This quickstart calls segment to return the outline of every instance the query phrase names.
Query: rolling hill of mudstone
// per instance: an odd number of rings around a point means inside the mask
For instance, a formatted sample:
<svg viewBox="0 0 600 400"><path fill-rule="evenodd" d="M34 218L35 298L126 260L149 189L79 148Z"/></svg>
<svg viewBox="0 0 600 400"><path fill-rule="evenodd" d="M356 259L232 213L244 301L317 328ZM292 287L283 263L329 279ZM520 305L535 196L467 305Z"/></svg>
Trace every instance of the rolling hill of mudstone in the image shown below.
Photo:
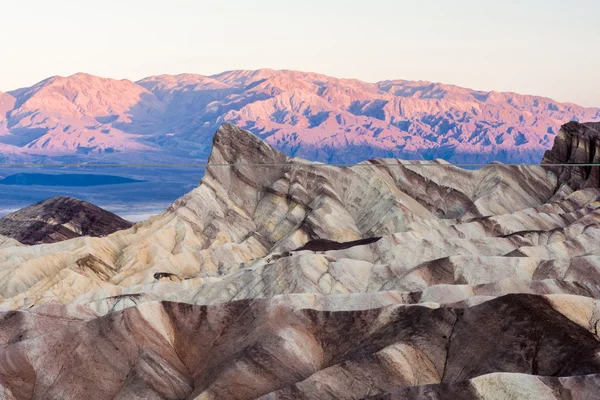
<svg viewBox="0 0 600 400"><path fill-rule="evenodd" d="M91 236L95 237L108 235L116 231L130 228L133 224L106 210L84 201L69 197L53 197L12 213L0 219L0 235L14 239L24 244L30 245L44 243L53 243L81 236Z"/></svg>
<svg viewBox="0 0 600 400"><path fill-rule="evenodd" d="M18 247L5 240L0 247L0 395L8 399L52 398L137 399L530 399L595 398L600 388L600 188L587 178L574 174L567 177L553 167L490 165L478 170L465 170L442 161L428 162L374 159L346 169L287 156L235 125L224 124L215 134L208 167L200 185L155 217L102 238L80 237L52 244ZM576 151L597 142L598 136L586 126L564 127L546 158L557 164L590 158L590 153ZM245 164L270 164L259 168Z"/></svg>

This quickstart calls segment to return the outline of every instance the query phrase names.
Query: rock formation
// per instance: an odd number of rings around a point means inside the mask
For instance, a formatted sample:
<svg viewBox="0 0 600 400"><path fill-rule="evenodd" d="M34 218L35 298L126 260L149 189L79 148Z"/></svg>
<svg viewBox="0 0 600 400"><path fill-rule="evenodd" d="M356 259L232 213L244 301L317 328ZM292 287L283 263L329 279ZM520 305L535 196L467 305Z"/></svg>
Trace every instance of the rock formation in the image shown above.
<svg viewBox="0 0 600 400"><path fill-rule="evenodd" d="M53 244L23 246L0 238L0 392L3 398L252 399L471 398L563 398L566 392L582 398L598 393L600 307L600 187L575 189L544 167L492 164L479 170L464 170L447 163L375 159L347 169L288 157L233 124L225 124L216 132L208 167L200 186L148 221L101 238L80 237Z"/></svg>
<svg viewBox="0 0 600 400"><path fill-rule="evenodd" d="M574 189L591 187L600 188L600 123L586 123L570 122L563 125L556 138L552 149L546 152L542 160L542 164L588 164L580 167L567 167L561 166L551 167L547 168L552 171L558 176L560 181L567 183ZM589 164L598 164L598 167L590 166Z"/></svg>
<svg viewBox="0 0 600 400"><path fill-rule="evenodd" d="M68 197L53 197L10 214L0 219L0 234L14 239L24 244L54 243L77 237L86 236L96 237L108 235L116 231L131 228L133 224L112 213L87 202Z"/></svg>

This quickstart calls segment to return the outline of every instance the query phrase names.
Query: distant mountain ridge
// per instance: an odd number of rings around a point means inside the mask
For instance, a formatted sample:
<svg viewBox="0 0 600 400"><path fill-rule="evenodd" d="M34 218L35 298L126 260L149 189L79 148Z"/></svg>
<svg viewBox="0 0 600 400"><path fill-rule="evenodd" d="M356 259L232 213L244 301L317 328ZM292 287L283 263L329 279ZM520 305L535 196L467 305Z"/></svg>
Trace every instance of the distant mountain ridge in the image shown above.
<svg viewBox="0 0 600 400"><path fill-rule="evenodd" d="M287 154L324 162L352 162L375 157L389 157L409 159L445 159L451 162L484 163L492 161L537 163L551 146L560 126L569 121L600 122L600 109L556 102L548 98L510 93L477 91L444 84L418 81L393 80L371 83L297 71L261 69L254 71L231 71L211 76L189 74L152 76L136 82L103 78L81 73L66 77L51 77L31 87L0 94L0 158L28 157L38 161L40 157L165 162L186 159L205 159L209 154L212 134L223 122L232 122L252 132Z"/></svg>

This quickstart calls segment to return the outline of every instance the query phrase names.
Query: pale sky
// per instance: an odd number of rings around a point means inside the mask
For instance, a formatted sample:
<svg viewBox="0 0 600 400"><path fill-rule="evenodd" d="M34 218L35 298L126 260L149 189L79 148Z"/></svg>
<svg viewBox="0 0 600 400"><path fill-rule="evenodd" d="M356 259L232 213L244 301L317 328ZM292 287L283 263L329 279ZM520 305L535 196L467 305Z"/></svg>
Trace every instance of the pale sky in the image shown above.
<svg viewBox="0 0 600 400"><path fill-rule="evenodd" d="M570 101L586 106L600 106L600 0L368 0L304 0L292 2L288 0L93 0L0 0L0 91L6 91L33 84L52 75L68 75L79 72L114 78L135 80L158 74L196 73L208 75L234 69L293 69L373 82L386 79L428 80L484 90L510 91L551 97L559 101Z"/></svg>

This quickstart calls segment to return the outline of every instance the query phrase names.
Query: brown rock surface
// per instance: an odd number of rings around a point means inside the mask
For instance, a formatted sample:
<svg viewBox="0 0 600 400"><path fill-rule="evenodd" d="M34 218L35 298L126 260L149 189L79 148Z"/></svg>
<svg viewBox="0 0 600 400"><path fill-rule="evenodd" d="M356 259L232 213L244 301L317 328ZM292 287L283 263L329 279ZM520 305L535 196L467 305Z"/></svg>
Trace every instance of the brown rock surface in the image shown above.
<svg viewBox="0 0 600 400"><path fill-rule="evenodd" d="M81 236L105 236L116 231L130 228L133 224L106 210L84 201L68 197L53 197L10 214L0 219L0 234L15 239L24 244L54 243Z"/></svg>
<svg viewBox="0 0 600 400"><path fill-rule="evenodd" d="M356 399L391 390L398 386L459 382L494 372L535 374L559 377L600 373L600 362L595 355L600 349L600 344L592 333L566 318L541 297L528 295L509 295L469 308L438 308L397 306L352 312L327 312L273 304L271 300L248 300L207 307L173 303L150 303L101 318L58 309L53 314L36 309L4 313L1 320L3 358L0 362L0 378L5 390L17 398L150 398L173 399L189 398L266 399ZM57 322L49 325L53 316Z"/></svg>

